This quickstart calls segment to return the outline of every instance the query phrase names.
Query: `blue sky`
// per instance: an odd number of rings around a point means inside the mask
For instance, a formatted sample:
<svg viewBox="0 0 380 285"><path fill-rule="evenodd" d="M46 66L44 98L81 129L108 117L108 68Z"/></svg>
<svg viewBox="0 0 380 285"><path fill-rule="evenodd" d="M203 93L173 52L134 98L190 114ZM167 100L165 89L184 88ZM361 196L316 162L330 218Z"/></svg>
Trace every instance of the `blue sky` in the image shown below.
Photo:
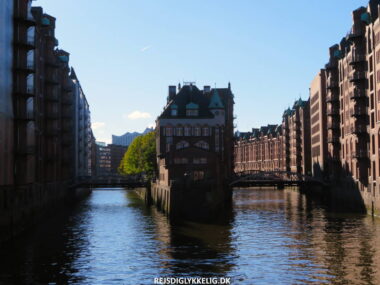
<svg viewBox="0 0 380 285"><path fill-rule="evenodd" d="M59 47L71 53L70 63L75 68L90 105L94 132L97 140L110 142L112 134L120 135L128 131L140 131L153 124L165 104L168 86L184 81L195 81L199 88L205 85L224 87L230 82L235 96L235 111L238 129L242 131L270 123L280 123L282 111L294 102L297 97L307 98L309 85L315 75L328 59L328 48L339 41L348 31L351 25L351 11L368 3L361 0L295 0L281 1L235 0L111 0L107 1L93 0L36 0L33 5L43 7L45 12L57 18L56 36L59 40Z"/></svg>

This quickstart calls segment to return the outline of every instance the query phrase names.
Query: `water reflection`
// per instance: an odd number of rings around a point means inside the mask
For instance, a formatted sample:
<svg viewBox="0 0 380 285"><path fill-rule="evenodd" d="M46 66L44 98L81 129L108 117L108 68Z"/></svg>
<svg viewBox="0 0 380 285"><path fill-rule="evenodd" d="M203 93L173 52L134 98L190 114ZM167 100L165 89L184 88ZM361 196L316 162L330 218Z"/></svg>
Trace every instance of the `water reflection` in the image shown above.
<svg viewBox="0 0 380 285"><path fill-rule="evenodd" d="M322 203L291 190L281 191L269 189L237 189L234 193L234 203L232 212L226 214L226 219L212 225L183 222L171 224L165 216L153 207L146 207L131 190L95 190L88 199L74 206L57 209L58 214L31 230L24 236L2 246L0 250L2 265L0 269L0 283L10 284L61 283L96 284L152 284L154 277L177 276L231 276L236 284L380 284L379 266L380 262L379 245L380 220L366 216L338 214L325 207Z"/></svg>

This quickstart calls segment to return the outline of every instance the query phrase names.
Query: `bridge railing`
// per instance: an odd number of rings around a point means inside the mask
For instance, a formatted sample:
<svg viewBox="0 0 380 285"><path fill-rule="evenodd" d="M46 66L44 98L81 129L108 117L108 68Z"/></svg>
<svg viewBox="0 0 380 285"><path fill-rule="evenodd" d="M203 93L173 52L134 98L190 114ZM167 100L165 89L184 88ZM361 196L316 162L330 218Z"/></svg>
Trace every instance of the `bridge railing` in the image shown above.
<svg viewBox="0 0 380 285"><path fill-rule="evenodd" d="M323 180L313 177L295 172L279 170L268 171L256 170L245 170L247 171L235 172L235 176L232 182L232 184L241 182L246 181L268 181L270 180L274 182L278 181L287 182L295 182L299 183L306 182L325 184Z"/></svg>

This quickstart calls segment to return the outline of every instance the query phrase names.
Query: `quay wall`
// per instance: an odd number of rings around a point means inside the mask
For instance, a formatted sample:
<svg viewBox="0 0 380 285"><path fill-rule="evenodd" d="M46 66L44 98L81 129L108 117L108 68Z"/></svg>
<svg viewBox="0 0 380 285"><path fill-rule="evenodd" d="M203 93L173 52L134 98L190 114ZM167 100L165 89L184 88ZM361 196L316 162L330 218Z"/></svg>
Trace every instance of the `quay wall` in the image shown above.
<svg viewBox="0 0 380 285"><path fill-rule="evenodd" d="M90 193L92 189L82 188L69 188L69 182L60 183L35 184L25 185L17 187L12 187L0 186L0 243L11 239L26 230L30 227L44 218L44 215L53 215L60 207L64 207L72 204L74 200L79 200Z"/></svg>

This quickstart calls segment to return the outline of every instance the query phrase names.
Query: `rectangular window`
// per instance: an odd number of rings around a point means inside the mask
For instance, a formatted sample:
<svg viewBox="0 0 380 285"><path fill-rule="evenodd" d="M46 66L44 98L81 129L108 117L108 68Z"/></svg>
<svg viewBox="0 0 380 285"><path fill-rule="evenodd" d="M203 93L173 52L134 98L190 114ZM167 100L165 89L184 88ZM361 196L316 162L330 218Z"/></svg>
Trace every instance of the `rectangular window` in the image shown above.
<svg viewBox="0 0 380 285"><path fill-rule="evenodd" d="M176 136L183 136L183 128L181 127L177 127L176 130Z"/></svg>
<svg viewBox="0 0 380 285"><path fill-rule="evenodd" d="M173 129L171 127L167 127L165 132L166 136L172 136L173 134Z"/></svg>
<svg viewBox="0 0 380 285"><path fill-rule="evenodd" d="M204 171L194 171L193 174L193 180L197 181L198 180L203 180L204 178Z"/></svg>
<svg viewBox="0 0 380 285"><path fill-rule="evenodd" d="M372 128L376 127L374 125L374 113L371 113L371 128Z"/></svg>
<svg viewBox="0 0 380 285"><path fill-rule="evenodd" d="M200 127L194 127L193 130L193 136L201 136L201 131Z"/></svg>
<svg viewBox="0 0 380 285"><path fill-rule="evenodd" d="M215 151L219 151L219 130L217 127L215 130Z"/></svg>
<svg viewBox="0 0 380 285"><path fill-rule="evenodd" d="M186 110L186 115L189 116L198 116L198 110Z"/></svg>
<svg viewBox="0 0 380 285"><path fill-rule="evenodd" d="M202 135L205 136L209 136L210 135L210 131L209 127L206 127L202 128Z"/></svg>
<svg viewBox="0 0 380 285"><path fill-rule="evenodd" d="M184 135L187 136L191 136L191 127L185 127L184 130Z"/></svg>

